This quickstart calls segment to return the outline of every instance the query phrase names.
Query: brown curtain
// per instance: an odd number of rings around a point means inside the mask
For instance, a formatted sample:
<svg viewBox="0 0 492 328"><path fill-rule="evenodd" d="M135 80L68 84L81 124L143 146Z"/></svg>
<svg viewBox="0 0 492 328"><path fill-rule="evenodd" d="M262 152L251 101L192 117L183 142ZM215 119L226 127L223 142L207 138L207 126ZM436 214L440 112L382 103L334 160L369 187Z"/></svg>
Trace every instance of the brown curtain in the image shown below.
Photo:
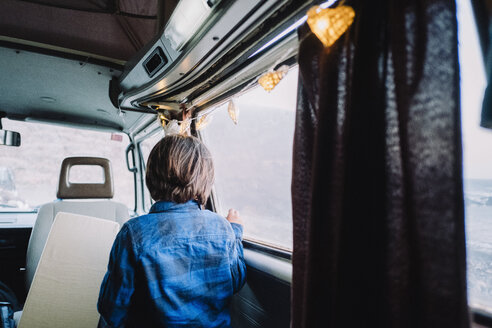
<svg viewBox="0 0 492 328"><path fill-rule="evenodd" d="M462 176L462 166L456 8L453 0L354 0L345 2L356 10L356 19L348 32L329 49L325 49L305 25L300 30L299 64L300 68L292 185L294 228L292 327L433 327L468 327Z"/></svg>

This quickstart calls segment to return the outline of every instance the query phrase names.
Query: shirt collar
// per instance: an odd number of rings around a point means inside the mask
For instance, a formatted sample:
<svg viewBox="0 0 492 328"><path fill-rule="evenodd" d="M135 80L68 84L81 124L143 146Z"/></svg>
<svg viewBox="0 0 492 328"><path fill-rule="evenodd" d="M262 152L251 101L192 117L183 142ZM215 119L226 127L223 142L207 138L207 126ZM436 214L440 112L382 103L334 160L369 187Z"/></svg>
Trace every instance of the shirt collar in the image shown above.
<svg viewBox="0 0 492 328"><path fill-rule="evenodd" d="M165 201L159 201L153 204L149 212L150 213L155 213L167 211L184 211L196 209L200 209L200 205L195 200L191 200L185 203L177 203Z"/></svg>

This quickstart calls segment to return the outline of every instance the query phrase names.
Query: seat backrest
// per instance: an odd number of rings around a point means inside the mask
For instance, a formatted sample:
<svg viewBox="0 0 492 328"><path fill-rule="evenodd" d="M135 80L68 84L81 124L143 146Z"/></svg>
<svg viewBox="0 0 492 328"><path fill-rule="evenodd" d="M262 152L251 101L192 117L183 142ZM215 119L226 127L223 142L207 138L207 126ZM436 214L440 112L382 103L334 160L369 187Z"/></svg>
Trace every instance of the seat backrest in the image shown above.
<svg viewBox="0 0 492 328"><path fill-rule="evenodd" d="M109 200L113 195L113 186L111 166L109 160L101 158L89 157L73 157L64 159L61 168L57 197L61 200L51 203L45 204L39 209L36 221L32 231L27 250L26 261L26 286L28 291L29 289L43 249L55 217L60 212L64 212L96 217L116 222L121 225L129 219L129 213L126 205ZM104 183L71 183L69 177L71 168L77 165L92 165L99 166L103 169ZM100 199L88 202L87 199ZM76 201L72 199L85 199Z"/></svg>
<svg viewBox="0 0 492 328"><path fill-rule="evenodd" d="M56 217L50 232L30 289L26 301L19 325L22 328L34 328L96 327L99 319L97 308L97 302L100 286L106 271L110 251L115 238L120 228L118 223L96 218L60 212Z"/></svg>

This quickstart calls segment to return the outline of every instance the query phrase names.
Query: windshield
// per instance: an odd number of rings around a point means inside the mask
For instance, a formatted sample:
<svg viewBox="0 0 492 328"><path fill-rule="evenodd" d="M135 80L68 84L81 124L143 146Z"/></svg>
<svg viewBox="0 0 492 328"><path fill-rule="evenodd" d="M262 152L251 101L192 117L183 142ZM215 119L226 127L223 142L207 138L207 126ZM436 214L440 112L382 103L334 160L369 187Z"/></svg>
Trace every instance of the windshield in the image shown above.
<svg viewBox="0 0 492 328"><path fill-rule="evenodd" d="M21 132L21 147L10 147L0 146L0 212L21 211L34 211L43 204L56 200L56 194L62 160L67 157L78 156L89 156L106 158L111 161L114 184L114 200L123 203L129 208L134 208L134 185L133 174L126 169L125 152L129 142L127 135L77 129L45 124L21 122L3 119L2 123L5 129ZM70 170L70 181L78 183L94 183L94 173L88 165L86 170Z"/></svg>
<svg viewBox="0 0 492 328"><path fill-rule="evenodd" d="M20 208L25 209L29 207L23 200L18 197L18 193L16 187L15 187L13 171L10 167L4 166L0 166L0 206L4 208Z"/></svg>

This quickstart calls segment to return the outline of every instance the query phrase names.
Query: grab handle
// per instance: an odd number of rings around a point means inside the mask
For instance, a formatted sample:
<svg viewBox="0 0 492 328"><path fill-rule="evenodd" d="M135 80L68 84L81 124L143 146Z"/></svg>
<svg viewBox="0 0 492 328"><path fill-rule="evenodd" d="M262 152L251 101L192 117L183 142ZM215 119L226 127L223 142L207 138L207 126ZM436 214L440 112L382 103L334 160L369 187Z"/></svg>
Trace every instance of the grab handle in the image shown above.
<svg viewBox="0 0 492 328"><path fill-rule="evenodd" d="M127 168L129 171L134 173L138 171L138 170L135 164L135 158L134 154L135 146L132 142L126 149L126 157L125 155L126 160ZM129 155L131 152L133 167L130 167L130 164Z"/></svg>

